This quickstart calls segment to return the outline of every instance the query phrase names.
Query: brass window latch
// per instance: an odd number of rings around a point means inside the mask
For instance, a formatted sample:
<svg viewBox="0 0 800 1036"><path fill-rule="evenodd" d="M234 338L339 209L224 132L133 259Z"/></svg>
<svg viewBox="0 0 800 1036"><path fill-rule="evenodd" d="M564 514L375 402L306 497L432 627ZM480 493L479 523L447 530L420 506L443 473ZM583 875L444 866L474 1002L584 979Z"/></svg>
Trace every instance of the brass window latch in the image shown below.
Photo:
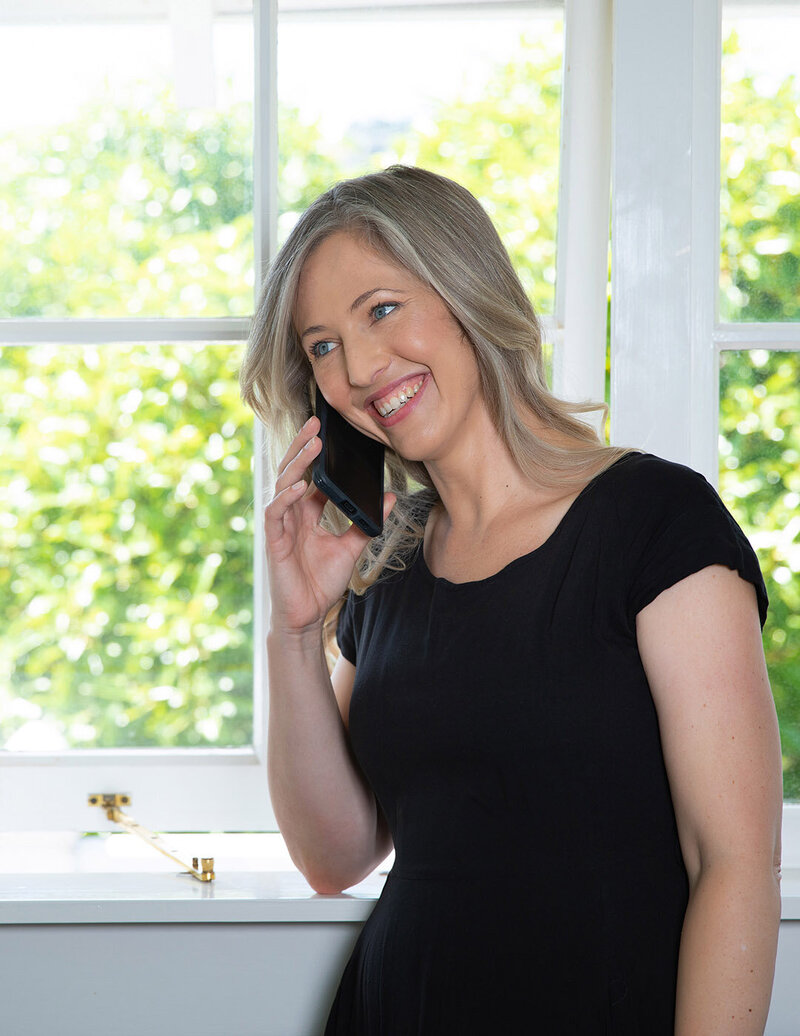
<svg viewBox="0 0 800 1036"><path fill-rule="evenodd" d="M87 804L105 809L107 818L149 844L158 851L180 865L187 872L199 881L206 882L214 881L214 858L193 858L192 866L188 866L172 849L166 846L159 836L138 823L131 817L124 813L120 807L130 805L130 795L117 793L108 794L98 793L89 795Z"/></svg>

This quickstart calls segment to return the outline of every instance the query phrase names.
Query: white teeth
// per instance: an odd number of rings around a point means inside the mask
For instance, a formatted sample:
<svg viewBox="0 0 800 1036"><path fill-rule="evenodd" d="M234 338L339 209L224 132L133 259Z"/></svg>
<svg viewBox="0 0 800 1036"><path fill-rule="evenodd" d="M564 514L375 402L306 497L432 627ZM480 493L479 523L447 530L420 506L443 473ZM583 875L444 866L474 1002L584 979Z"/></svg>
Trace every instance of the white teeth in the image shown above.
<svg viewBox="0 0 800 1036"><path fill-rule="evenodd" d="M388 398L374 404L379 413L385 418L406 404L409 400L415 396L422 384L423 378L419 382L411 386L406 385L402 386L401 390Z"/></svg>

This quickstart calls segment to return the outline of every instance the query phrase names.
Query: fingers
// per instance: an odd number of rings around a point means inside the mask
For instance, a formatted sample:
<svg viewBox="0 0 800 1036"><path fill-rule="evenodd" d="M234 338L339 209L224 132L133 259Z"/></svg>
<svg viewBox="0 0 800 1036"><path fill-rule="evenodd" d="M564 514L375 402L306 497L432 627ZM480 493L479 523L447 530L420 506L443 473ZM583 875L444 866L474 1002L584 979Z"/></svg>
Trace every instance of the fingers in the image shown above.
<svg viewBox="0 0 800 1036"><path fill-rule="evenodd" d="M299 479L303 477L308 467L312 465L322 448L321 440L314 434L311 428L307 435L303 436L295 453L288 460L277 479L275 485L275 492L280 492L292 485Z"/></svg>
<svg viewBox="0 0 800 1036"><path fill-rule="evenodd" d="M276 543L284 533L284 519L289 509L301 499L307 488L307 483L301 479L283 490L277 493L266 507L264 514L264 523L265 533L268 543Z"/></svg>
<svg viewBox="0 0 800 1036"><path fill-rule="evenodd" d="M313 415L306 422L292 441L280 462L277 469L278 479L282 476L287 466L297 457L300 452L312 438L316 435L319 430L319 419Z"/></svg>

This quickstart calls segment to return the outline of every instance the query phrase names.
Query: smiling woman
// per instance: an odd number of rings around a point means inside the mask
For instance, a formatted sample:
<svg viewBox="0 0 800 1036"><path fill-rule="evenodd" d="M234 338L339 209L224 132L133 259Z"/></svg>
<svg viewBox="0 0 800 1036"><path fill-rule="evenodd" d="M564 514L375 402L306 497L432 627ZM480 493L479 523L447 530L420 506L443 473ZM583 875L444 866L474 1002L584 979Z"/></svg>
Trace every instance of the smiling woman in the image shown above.
<svg viewBox="0 0 800 1036"><path fill-rule="evenodd" d="M463 187L422 169L397 166L332 187L299 220L268 274L241 374L243 396L273 431L288 435L264 525L271 611L267 648L271 689L268 766L272 803L292 858L318 893L340 892L371 872L394 846L395 861L378 904L358 939L331 1010L325 1036L513 1032L673 1036L677 1032L761 1032L769 1000L779 916L780 762L777 728L759 634L768 603L754 551L710 485L692 469L634 449L605 446L580 416L604 405L562 402L545 387L538 320L488 217ZM323 521L325 497L306 479L322 447L312 388L349 423L386 446L389 481L383 534L370 540L354 525L339 534ZM339 660L329 674L322 648L324 624L338 612Z"/></svg>
<svg viewBox="0 0 800 1036"><path fill-rule="evenodd" d="M324 240L305 262L298 286L295 321L298 329L321 313L326 320L300 336L312 360L313 375L328 403L364 432L375 437L406 460L429 464L468 430L467 426L489 420L484 408L473 404L480 399L478 369L473 351L454 317L436 292L403 269L365 246L359 238L341 231ZM363 286L375 284L394 284L393 289ZM323 328L328 339L313 341Z"/></svg>
<svg viewBox="0 0 800 1036"><path fill-rule="evenodd" d="M433 341L439 364L445 338L454 350L446 364L451 379L465 361L477 366L477 381L467 397L472 412L479 385L480 409L523 471L557 496L578 491L590 478L625 453L625 448L605 446L581 416L605 410L605 404L564 402L547 389L540 323L491 221L473 196L451 180L417 168L395 166L381 173L343 182L317 200L300 219L274 263L256 314L241 374L242 396L271 430L276 462L312 411L314 376L329 402L343 405L341 382L327 380L345 329L327 325L335 318L347 322L348 330L381 342L400 321L413 354L393 358L386 373L359 396L351 391L349 407L362 410L370 392L385 393L393 379L428 373ZM421 538L420 507L426 514L439 493L422 461L425 450L435 450L433 425L426 425L421 453L396 451L388 434L395 422L362 412L354 423L387 445L388 483L399 497L383 539L366 546L351 585L361 590ZM371 376L361 368L374 360L345 341L343 351L354 368L348 374L358 385ZM368 302L397 306L377 321ZM418 407L422 418L428 389L424 384ZM455 408L454 396L446 395L443 403ZM408 483L427 492L409 494ZM420 322L427 328L420 343ZM469 420L478 421L477 408Z"/></svg>

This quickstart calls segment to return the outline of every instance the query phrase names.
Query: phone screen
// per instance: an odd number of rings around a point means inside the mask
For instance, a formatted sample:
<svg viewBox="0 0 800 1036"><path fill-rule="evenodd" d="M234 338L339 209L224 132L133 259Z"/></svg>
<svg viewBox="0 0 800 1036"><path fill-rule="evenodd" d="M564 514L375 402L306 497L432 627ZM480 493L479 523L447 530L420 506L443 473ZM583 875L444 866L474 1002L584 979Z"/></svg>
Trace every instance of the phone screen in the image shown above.
<svg viewBox="0 0 800 1036"><path fill-rule="evenodd" d="M313 465L313 480L325 495L352 521L368 535L375 536L382 531L383 519L384 448L382 444L360 432L346 421L336 410L330 407L317 388L316 411L321 423L320 436L323 448Z"/></svg>

